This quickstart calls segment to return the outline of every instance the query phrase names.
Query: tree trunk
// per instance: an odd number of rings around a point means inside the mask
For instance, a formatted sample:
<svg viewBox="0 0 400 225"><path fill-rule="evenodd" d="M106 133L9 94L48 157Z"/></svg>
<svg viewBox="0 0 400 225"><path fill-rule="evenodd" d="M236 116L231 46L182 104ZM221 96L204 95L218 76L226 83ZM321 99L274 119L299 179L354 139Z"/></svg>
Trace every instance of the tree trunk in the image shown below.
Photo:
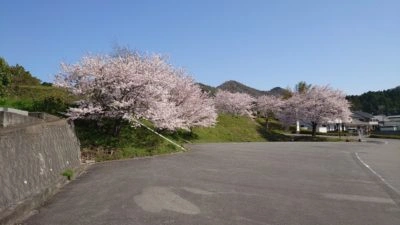
<svg viewBox="0 0 400 225"><path fill-rule="evenodd" d="M189 138L193 138L194 136L193 127L190 127L189 130Z"/></svg>
<svg viewBox="0 0 400 225"><path fill-rule="evenodd" d="M269 119L270 118L266 117L266 130L269 131Z"/></svg>
<svg viewBox="0 0 400 225"><path fill-rule="evenodd" d="M312 122L312 136L315 137L316 136L317 124L318 123Z"/></svg>
<svg viewBox="0 0 400 225"><path fill-rule="evenodd" d="M120 132L122 128L122 119L116 119L114 126L113 132L113 136L115 137L119 137Z"/></svg>

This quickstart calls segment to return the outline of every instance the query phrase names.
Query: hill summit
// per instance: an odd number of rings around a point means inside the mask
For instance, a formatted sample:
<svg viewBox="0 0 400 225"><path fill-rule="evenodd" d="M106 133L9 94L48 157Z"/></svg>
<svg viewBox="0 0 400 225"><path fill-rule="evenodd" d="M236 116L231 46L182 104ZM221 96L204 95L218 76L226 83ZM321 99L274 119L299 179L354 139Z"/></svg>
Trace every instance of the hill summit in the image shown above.
<svg viewBox="0 0 400 225"><path fill-rule="evenodd" d="M280 87L276 87L268 91L259 90L248 86L237 81L231 80L227 81L216 87L214 87L200 83L199 84L202 89L213 94L218 90L223 90L228 91L234 93L238 92L241 93L245 93L250 95L254 97L257 97L263 95L276 95L274 96L282 95L284 94L286 90Z"/></svg>

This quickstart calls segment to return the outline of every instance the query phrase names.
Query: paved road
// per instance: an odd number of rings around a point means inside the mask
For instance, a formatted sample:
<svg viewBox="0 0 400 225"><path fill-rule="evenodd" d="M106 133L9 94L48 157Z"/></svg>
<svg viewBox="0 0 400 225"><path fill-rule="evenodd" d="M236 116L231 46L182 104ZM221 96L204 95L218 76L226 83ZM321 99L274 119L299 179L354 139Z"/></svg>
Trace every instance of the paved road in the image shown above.
<svg viewBox="0 0 400 225"><path fill-rule="evenodd" d="M141 224L180 224L184 225L207 224L251 225L268 224L380 224L400 224L400 201L398 191L400 187L400 142L391 141L387 144L367 143L257 143L192 145L192 151L186 153L143 159L109 162L92 166L86 173L69 184L35 215L23 224L75 225L92 224L104 225Z"/></svg>

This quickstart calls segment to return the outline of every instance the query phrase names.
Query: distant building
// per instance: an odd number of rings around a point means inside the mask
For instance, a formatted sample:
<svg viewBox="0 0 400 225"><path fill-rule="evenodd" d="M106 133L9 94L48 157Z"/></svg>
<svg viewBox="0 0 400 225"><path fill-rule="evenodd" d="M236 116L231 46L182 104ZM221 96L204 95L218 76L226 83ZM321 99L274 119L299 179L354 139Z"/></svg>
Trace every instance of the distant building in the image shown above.
<svg viewBox="0 0 400 225"><path fill-rule="evenodd" d="M371 114L365 112L359 111L353 111L351 117L351 121L348 123L346 123L346 126L348 130L352 130L363 129L367 131L377 129L379 126L379 122L377 118L376 118Z"/></svg>
<svg viewBox="0 0 400 225"><path fill-rule="evenodd" d="M395 132L399 130L398 127L399 126L382 126L381 128L380 126L380 131L385 132Z"/></svg>
<svg viewBox="0 0 400 225"><path fill-rule="evenodd" d="M350 121L345 123L338 119L330 121L326 123L322 124L317 127L317 132L322 133L337 131L352 131L356 132L361 129L364 132L376 131L389 132L396 132L400 131L400 115L387 116L383 115L373 115L365 112L359 111L353 111L350 117ZM311 130L310 126L306 124L300 124L300 130Z"/></svg>
<svg viewBox="0 0 400 225"><path fill-rule="evenodd" d="M379 121L379 130L383 132L393 132L400 131L400 115L392 115L390 116L386 116L378 117Z"/></svg>
<svg viewBox="0 0 400 225"><path fill-rule="evenodd" d="M393 115L391 116L387 116L387 119L391 122L395 122L400 123L400 115Z"/></svg>

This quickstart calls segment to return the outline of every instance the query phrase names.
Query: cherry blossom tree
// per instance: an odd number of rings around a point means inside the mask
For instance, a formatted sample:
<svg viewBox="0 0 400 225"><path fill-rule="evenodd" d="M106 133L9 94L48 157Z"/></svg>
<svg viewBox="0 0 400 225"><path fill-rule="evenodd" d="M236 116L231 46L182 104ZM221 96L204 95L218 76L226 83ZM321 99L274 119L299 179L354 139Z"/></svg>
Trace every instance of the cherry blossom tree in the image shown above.
<svg viewBox="0 0 400 225"><path fill-rule="evenodd" d="M300 105L299 103L301 95L290 92L290 95L287 95L285 99L281 102L280 107L280 109L275 116L276 116L281 123L288 129L290 125L296 124L298 122L299 118L298 114Z"/></svg>
<svg viewBox="0 0 400 225"><path fill-rule="evenodd" d="M213 126L216 122L217 114L215 108L213 99L209 97L208 93L202 92L201 88L197 85L191 77L186 75L184 71L180 70L176 74L178 78L171 84L170 96L169 101L173 103L175 109L173 114L169 114L160 115L152 120L160 127L168 127L170 123L169 121L173 119L176 121L174 126L188 130L193 127L198 126Z"/></svg>
<svg viewBox="0 0 400 225"><path fill-rule="evenodd" d="M269 128L269 119L274 116L278 114L281 110L281 105L282 107L283 102L281 98L271 95L264 95L257 98L256 107L257 111L261 114L260 115L266 119L266 125L267 131Z"/></svg>
<svg viewBox="0 0 400 225"><path fill-rule="evenodd" d="M287 101L282 102L280 114L278 116L279 119L286 128L289 128L290 125L296 124L296 132L299 132L300 130L299 111L299 107L300 97L311 89L312 85L307 83L304 81L299 81L295 86L293 90L289 87L288 87L283 94L282 98Z"/></svg>
<svg viewBox="0 0 400 225"><path fill-rule="evenodd" d="M152 121L157 128L172 130L179 128L188 129L193 126L212 126L217 119L213 102L207 95L202 93L200 89L188 75L182 70L174 68L165 58L159 55L145 55L134 52L124 52L124 54L104 55L90 55L83 58L77 64L61 64L61 72L56 78L56 85L67 88L82 97L77 107L70 108L68 114L72 119L81 118L91 118L95 119L105 117L120 120L125 119L135 123L140 119L146 119Z"/></svg>
<svg viewBox="0 0 400 225"><path fill-rule="evenodd" d="M231 114L237 116L252 116L252 112L253 106L255 99L249 95L244 93L232 93L227 91L221 90L220 90L216 93L215 100L215 105L219 113L224 113Z"/></svg>
<svg viewBox="0 0 400 225"><path fill-rule="evenodd" d="M350 106L349 102L346 100L345 95L342 91L333 89L328 86L313 86L303 93L297 92L285 102L282 112L280 116L285 123L290 123L298 119L304 123L310 124L312 128L312 135L315 136L317 126L323 123L337 119L340 119L345 122L349 120L351 112L349 108Z"/></svg>

